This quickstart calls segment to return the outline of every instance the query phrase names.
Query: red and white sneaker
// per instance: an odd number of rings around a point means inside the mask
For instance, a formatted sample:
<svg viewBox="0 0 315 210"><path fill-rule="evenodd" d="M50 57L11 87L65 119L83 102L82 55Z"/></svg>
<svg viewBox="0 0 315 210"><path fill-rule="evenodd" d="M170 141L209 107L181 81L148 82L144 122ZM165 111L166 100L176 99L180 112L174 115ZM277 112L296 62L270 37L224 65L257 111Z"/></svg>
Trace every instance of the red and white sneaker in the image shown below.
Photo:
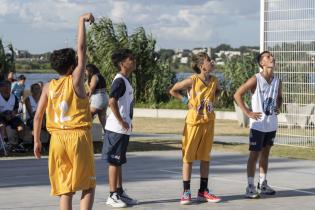
<svg viewBox="0 0 315 210"><path fill-rule="evenodd" d="M201 202L209 202L216 203L221 201L221 198L210 193L209 192L207 189L206 191L202 192L198 192L197 200Z"/></svg>
<svg viewBox="0 0 315 210"><path fill-rule="evenodd" d="M188 191L184 191L182 195L180 200L180 204L185 205L187 205L191 203L191 192L189 189Z"/></svg>

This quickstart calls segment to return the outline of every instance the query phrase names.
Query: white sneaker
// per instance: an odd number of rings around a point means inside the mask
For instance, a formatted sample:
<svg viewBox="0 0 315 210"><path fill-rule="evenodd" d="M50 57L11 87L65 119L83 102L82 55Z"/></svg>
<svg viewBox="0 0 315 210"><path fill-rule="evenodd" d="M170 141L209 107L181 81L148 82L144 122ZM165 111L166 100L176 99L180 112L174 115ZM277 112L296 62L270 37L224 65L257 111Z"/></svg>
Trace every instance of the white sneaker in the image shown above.
<svg viewBox="0 0 315 210"><path fill-rule="evenodd" d="M276 191L270 187L267 183L267 180L265 180L260 186L260 184L259 182L257 187L258 191L262 194L269 195L275 195L276 193Z"/></svg>
<svg viewBox="0 0 315 210"><path fill-rule="evenodd" d="M259 198L260 196L258 192L256 191L256 187L253 185L248 185L246 189L246 195L244 195L248 198Z"/></svg>
<svg viewBox="0 0 315 210"><path fill-rule="evenodd" d="M120 196L116 193L116 192L111 195L113 196L108 196L108 198L106 204L109 205L110 205L115 208L122 208L127 207L127 204L121 200Z"/></svg>
<svg viewBox="0 0 315 210"><path fill-rule="evenodd" d="M127 204L128 205L137 205L138 203L138 201L134 199L133 199L129 196L127 195L125 191L124 190L122 194L120 194L120 196L121 200Z"/></svg>

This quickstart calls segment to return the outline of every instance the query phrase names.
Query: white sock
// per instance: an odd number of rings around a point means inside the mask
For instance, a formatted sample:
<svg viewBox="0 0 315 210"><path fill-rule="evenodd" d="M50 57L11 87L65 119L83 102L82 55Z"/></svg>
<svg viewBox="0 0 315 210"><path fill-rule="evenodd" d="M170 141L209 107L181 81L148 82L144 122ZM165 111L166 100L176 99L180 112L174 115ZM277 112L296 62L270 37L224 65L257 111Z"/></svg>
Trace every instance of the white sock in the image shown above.
<svg viewBox="0 0 315 210"><path fill-rule="evenodd" d="M254 177L247 177L248 183L248 185L254 185Z"/></svg>
<svg viewBox="0 0 315 210"><path fill-rule="evenodd" d="M266 174L264 174L260 173L259 177L259 181L260 185L266 180Z"/></svg>

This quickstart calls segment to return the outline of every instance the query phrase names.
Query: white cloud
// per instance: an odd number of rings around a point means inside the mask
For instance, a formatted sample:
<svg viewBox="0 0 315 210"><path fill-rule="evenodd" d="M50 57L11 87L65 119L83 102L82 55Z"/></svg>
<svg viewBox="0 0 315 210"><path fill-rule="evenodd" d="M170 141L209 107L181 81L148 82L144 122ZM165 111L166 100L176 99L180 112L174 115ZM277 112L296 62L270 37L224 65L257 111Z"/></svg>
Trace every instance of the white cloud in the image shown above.
<svg viewBox="0 0 315 210"><path fill-rule="evenodd" d="M45 33L50 32L53 34L57 31L64 34L68 33L68 37L75 37L75 31L79 15L88 11L93 13L97 18L103 16L109 17L115 22L125 22L130 33L137 27L142 26L149 32L152 32L153 36L157 38L158 43L166 42L181 45L186 45L189 43L209 43L209 39L214 42L218 41L221 33L231 28L230 30L233 36L237 35L237 31L232 28L240 24L247 24L248 21L256 20L259 25L259 1L247 0L161 0L89 0L29 0L25 1L19 0L0 0L0 20L7 23L13 27L27 27L36 29L38 31L42 30ZM225 36L231 41L235 37Z"/></svg>

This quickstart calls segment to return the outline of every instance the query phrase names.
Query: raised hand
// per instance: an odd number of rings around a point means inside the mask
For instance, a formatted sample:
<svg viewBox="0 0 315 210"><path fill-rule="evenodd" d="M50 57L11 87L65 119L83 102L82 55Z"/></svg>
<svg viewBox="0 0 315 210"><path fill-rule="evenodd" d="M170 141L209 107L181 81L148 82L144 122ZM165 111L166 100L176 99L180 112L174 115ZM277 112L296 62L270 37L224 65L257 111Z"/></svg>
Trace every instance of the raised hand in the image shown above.
<svg viewBox="0 0 315 210"><path fill-rule="evenodd" d="M86 13L82 15L81 14L81 18L86 22L90 22L90 24L94 23L94 19L95 21L93 14L91 13Z"/></svg>

